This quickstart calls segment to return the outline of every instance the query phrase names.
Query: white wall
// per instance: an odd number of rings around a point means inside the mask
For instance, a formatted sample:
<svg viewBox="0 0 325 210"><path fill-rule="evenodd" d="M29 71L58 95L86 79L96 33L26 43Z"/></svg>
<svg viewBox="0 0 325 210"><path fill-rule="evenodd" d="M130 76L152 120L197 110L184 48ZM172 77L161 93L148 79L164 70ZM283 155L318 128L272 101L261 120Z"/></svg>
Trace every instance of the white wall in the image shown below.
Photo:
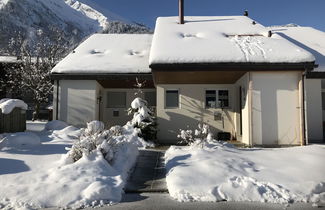
<svg viewBox="0 0 325 210"><path fill-rule="evenodd" d="M252 142L257 145L264 144L301 144L301 127L300 120L301 112L300 108L299 83L301 79L302 72L251 72L251 78L253 86L252 95Z"/></svg>
<svg viewBox="0 0 325 210"><path fill-rule="evenodd" d="M310 143L323 142L323 129L322 98L322 94L321 79L307 79L305 80L306 102L306 106L307 114L306 112L307 123L306 128L307 126L308 142Z"/></svg>
<svg viewBox="0 0 325 210"><path fill-rule="evenodd" d="M220 131L224 131L231 132L234 136L236 127L234 119L234 112L233 110L236 105L235 100L234 85L183 85L179 84L171 85L161 85L157 85L157 116L159 129L158 134L158 140L162 143L174 143L178 140L176 135L179 133L179 129L187 129L187 127L191 129L196 129L198 124L203 122L209 124L212 131L215 135ZM213 90L217 89L228 89L230 98L230 109L224 109L223 115L224 117L224 128L222 121L216 120L214 118L214 112L222 112L221 109L205 109L205 90ZM180 108L165 108L165 90L174 90L179 90Z"/></svg>
<svg viewBox="0 0 325 210"><path fill-rule="evenodd" d="M96 92L100 89L97 82L93 80L60 80L59 91L59 114L58 119L66 122L69 124L80 127L85 127L87 122L98 119L98 108ZM56 97L56 86L54 93ZM55 115L55 109L54 111L54 117Z"/></svg>
<svg viewBox="0 0 325 210"><path fill-rule="evenodd" d="M238 90L240 86L242 90L242 107L239 107L239 101L237 101L238 105L238 107L236 115L236 121L237 139L242 142L246 144L250 144L250 111L249 104L250 106L248 94L249 92L249 73L247 73L239 79L236 83L236 87ZM240 110L238 109L242 109L242 135L240 135L240 118L239 114ZM239 92L237 92L237 97L239 100Z"/></svg>
<svg viewBox="0 0 325 210"><path fill-rule="evenodd" d="M131 120L133 116L131 115L132 116L127 115L127 109L130 108L131 103L136 97L140 97L144 99L144 92L148 91L153 92L151 91L155 91L155 89L144 89L143 88L142 93L138 93L137 95L134 94L138 91L134 89L119 89L113 88L115 89L103 89L102 92L103 96L102 105L102 111L103 109L102 116L102 121L108 126L120 125L124 125L128 122L127 121ZM124 108L108 108L107 105L107 93L108 91L117 92L126 92L126 107ZM119 111L119 116L117 117L113 117L113 111L115 110Z"/></svg>

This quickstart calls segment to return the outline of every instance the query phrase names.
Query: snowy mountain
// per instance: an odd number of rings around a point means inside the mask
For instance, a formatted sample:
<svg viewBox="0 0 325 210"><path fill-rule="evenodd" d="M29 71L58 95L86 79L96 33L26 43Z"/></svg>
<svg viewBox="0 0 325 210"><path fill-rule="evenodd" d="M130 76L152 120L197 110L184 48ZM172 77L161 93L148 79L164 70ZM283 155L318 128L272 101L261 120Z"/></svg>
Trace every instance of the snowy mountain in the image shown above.
<svg viewBox="0 0 325 210"><path fill-rule="evenodd" d="M100 32L111 33L110 27L113 27L113 32L117 33L121 31L133 33L135 32L144 33L151 32L147 27L135 24L111 12L106 8L102 8L98 6L93 2L91 7L85 3L91 3L91 1L85 0L11 0L0 0L0 54L5 54L10 39L16 36L17 32L21 33L28 37L33 35L37 31L41 29L45 34L53 27L58 28L64 31L64 38L68 40L73 44L77 44L86 37L93 33ZM131 31L123 30L119 29L131 28ZM94 9L99 7L100 11Z"/></svg>

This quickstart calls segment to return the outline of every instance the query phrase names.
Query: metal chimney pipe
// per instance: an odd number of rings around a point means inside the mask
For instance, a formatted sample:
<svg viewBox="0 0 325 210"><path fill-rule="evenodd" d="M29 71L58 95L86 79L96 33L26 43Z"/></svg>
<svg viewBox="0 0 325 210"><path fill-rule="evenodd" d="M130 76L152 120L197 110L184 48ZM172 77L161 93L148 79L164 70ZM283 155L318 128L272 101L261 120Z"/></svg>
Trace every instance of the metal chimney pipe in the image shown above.
<svg viewBox="0 0 325 210"><path fill-rule="evenodd" d="M179 0L179 24L184 24L184 0Z"/></svg>

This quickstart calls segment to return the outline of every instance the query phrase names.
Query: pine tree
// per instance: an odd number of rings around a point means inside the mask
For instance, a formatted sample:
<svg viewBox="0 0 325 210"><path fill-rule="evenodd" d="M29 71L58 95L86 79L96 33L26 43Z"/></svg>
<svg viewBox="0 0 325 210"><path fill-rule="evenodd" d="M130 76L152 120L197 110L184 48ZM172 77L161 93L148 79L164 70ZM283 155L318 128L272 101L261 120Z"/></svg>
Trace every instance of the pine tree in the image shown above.
<svg viewBox="0 0 325 210"><path fill-rule="evenodd" d="M156 139L157 129L156 116L155 118L154 112L149 109L147 105L147 101L141 98L137 97L138 98L135 98L131 104L131 106L128 110L129 115L133 114L133 118L130 122L134 127L139 128L140 128L141 132L139 136L146 140L154 140Z"/></svg>

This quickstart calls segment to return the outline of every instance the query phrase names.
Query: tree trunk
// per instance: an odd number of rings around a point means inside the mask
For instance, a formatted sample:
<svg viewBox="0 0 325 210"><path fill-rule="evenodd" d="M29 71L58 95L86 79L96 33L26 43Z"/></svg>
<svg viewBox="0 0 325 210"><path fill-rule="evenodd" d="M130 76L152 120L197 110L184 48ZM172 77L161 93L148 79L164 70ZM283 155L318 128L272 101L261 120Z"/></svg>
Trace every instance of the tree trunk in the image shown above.
<svg viewBox="0 0 325 210"><path fill-rule="evenodd" d="M35 109L34 109L32 121L34 121L38 119L39 117L40 107L40 103L37 102L35 105Z"/></svg>

